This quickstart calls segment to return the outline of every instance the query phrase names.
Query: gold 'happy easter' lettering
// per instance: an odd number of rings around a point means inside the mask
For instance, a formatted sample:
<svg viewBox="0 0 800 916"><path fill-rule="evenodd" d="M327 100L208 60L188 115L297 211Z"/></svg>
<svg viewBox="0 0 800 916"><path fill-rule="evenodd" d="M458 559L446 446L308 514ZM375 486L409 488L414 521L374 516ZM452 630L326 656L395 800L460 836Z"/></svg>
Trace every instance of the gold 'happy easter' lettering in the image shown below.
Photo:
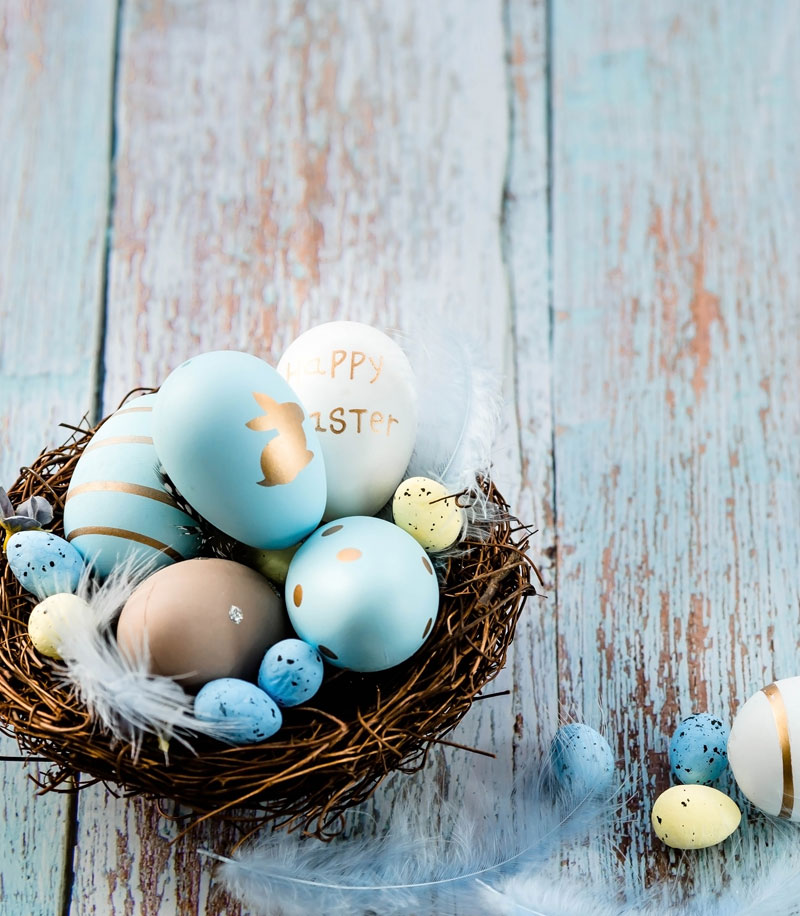
<svg viewBox="0 0 800 916"><path fill-rule="evenodd" d="M308 415L314 420L316 432L321 434L330 432L337 436L348 430L357 435L368 431L380 435L390 436L394 424L401 422L391 414L385 415L379 411L370 411L366 408L345 408L340 406L331 409L327 415L323 417L320 411L312 412Z"/></svg>
<svg viewBox="0 0 800 916"><path fill-rule="evenodd" d="M291 483L305 466L309 465L315 454L307 448L306 436L302 425L305 418L302 408L295 402L280 403L265 394L253 392L254 399L265 413L245 423L248 428L259 432L264 431L276 430L277 434L266 443L260 455L261 468L264 478L258 485L268 487Z"/></svg>
<svg viewBox="0 0 800 916"><path fill-rule="evenodd" d="M295 375L318 375L327 376L333 379L346 377L351 381L355 380L357 374L363 378L364 372L358 373L360 367L365 366L372 374L368 384L374 384L379 378L382 372L384 364L384 357L380 354L376 359L363 351L340 349L335 349L331 351L329 360L321 356L307 358L299 367L291 362L287 363L285 378L290 382Z"/></svg>

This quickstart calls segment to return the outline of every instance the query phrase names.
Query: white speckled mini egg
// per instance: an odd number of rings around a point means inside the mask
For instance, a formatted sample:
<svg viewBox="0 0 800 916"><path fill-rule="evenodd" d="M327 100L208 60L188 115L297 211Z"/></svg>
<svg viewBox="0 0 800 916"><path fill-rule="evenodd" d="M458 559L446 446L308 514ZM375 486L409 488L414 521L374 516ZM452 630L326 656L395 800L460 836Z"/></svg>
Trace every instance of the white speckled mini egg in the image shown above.
<svg viewBox="0 0 800 916"><path fill-rule="evenodd" d="M438 583L430 561L421 546L407 533L391 523L371 517L346 517L323 526L306 541L292 560L286 582L287 607L292 624L299 637L317 648L323 656L335 666L362 672L381 671L405 661L419 649L432 631L437 617L439 601Z"/></svg>
<svg viewBox="0 0 800 916"><path fill-rule="evenodd" d="M321 448L313 425L292 389L273 367L255 356L239 351L212 351L191 358L170 373L160 389L154 413L154 440L157 453L174 485L198 514L246 546L277 551L300 541L320 523L326 499L326 480Z"/></svg>
<svg viewBox="0 0 800 916"><path fill-rule="evenodd" d="M727 742L730 729L721 719L708 713L698 713L681 721L673 733L669 746L669 756L672 774L677 781L686 784L710 784L719 778L727 766Z"/></svg>
<svg viewBox="0 0 800 916"><path fill-rule="evenodd" d="M614 756L606 739L594 729L582 723L571 723L559 728L551 743L550 750L550 766L556 780L563 790L576 799L589 795L601 796L610 790L614 775Z"/></svg>
<svg viewBox="0 0 800 916"><path fill-rule="evenodd" d="M313 327L291 343L279 362L278 370L294 389L311 417L323 451L327 480L327 501L324 518L329 520L347 516L372 515L386 504L405 473L416 441L417 425L417 396L413 370L403 350L388 336L376 328L355 321L333 321Z"/></svg>
<svg viewBox="0 0 800 916"><path fill-rule="evenodd" d="M656 836L669 847L680 849L699 849L715 845L723 841L737 829L741 819L741 813L738 807L730 798L714 788L698 785L681 785L669 788L656 799L651 814L651 820Z"/></svg>
<svg viewBox="0 0 800 916"><path fill-rule="evenodd" d="M63 538L46 531L29 530L16 533L9 538L6 551L9 566L22 586L41 600L48 596L75 590L85 567L83 559L77 550Z"/></svg>
<svg viewBox="0 0 800 916"><path fill-rule="evenodd" d="M392 511L395 524L407 531L427 552L439 552L451 547L460 537L464 524L464 511L442 483L424 477L414 477L403 481L396 490L392 502Z"/></svg>
<svg viewBox="0 0 800 916"><path fill-rule="evenodd" d="M64 525L67 538L87 561L91 562L99 576L106 577L115 566L132 558L156 569L195 555L198 545L197 537L184 530L184 526L195 527L194 520L179 509L163 487L157 472L158 460L152 438L152 411L158 395L150 394L129 401L100 427L76 465L70 484L64 511Z"/></svg>
<svg viewBox="0 0 800 916"><path fill-rule="evenodd" d="M34 607L28 622L28 632L34 647L42 654L51 658L60 659L61 642L64 629L78 621L90 622L92 613L91 608L85 600L73 594L53 594Z"/></svg>
<svg viewBox="0 0 800 916"><path fill-rule="evenodd" d="M212 681L203 686L195 698L194 711L197 718L206 721L225 724L225 740L235 745L258 743L267 739L276 733L282 725L282 715L276 703L264 692L250 682L234 678L220 678Z"/></svg>
<svg viewBox="0 0 800 916"><path fill-rule="evenodd" d="M747 700L734 719L728 741L728 760L738 786L753 804L768 814L800 822L800 804L795 803L800 794L797 790L800 780L800 766L795 770L795 762L800 761L800 676L779 680L763 688Z"/></svg>

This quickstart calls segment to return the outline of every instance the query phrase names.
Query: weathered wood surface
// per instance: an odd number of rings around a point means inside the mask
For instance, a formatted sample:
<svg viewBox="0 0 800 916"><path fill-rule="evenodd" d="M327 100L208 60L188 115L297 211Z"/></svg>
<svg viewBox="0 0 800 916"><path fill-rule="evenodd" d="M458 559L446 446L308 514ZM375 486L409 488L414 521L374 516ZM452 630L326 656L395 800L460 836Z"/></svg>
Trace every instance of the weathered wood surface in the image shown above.
<svg viewBox="0 0 800 916"><path fill-rule="evenodd" d="M108 191L112 69L115 9L104 0L68 5L57 0L28 3L0 1L0 329L0 484L11 485L21 464L33 459L44 445L63 441L65 431L55 428L59 420L77 418L93 406L96 350L102 307ZM19 762L0 763L0 912L13 916L60 912L68 859L72 852L69 840L73 806L62 795L35 799L35 787ZM15 741L2 740L0 751L5 757L19 755Z"/></svg>
<svg viewBox="0 0 800 916"><path fill-rule="evenodd" d="M544 0L333 3L124 0L116 49L113 6L7 2L0 7L0 349L0 466L6 477L36 452L56 421L90 409L96 376L106 411L133 385L157 383L174 364L203 348L239 346L275 360L298 330L331 317L352 317L392 327L415 325L433 308L481 342L488 362L506 377L506 424L497 452L497 481L519 512L541 530L534 541L550 598L531 603L498 688L511 687L511 697L478 704L453 737L498 752L496 762L444 748L432 754L427 773L457 798L483 787L501 797L546 746L560 715L604 725L636 790L630 821L563 856L569 872L634 885L660 874L685 875L687 862L654 845L644 823L650 798L667 783L666 740L677 717L705 707L726 715L771 678L797 673L798 559L800 316L796 296L800 66L796 54L800 9L792 2L625 3L620 0L553 0L548 24ZM74 879L67 911L82 914L242 914L215 889L197 848L225 849L233 834L209 825L170 847L178 830L144 803L119 801L96 787L79 799ZM70 849L65 805L32 797L19 770L8 764L1 774L5 806L1 901L14 900L12 913L56 912ZM112 65L117 52L115 194L107 212ZM383 786L370 807L377 831L390 818L399 782ZM773 837L764 821L753 817L746 839L769 855ZM111 218L108 297L102 297L105 218ZM697 857L702 870L719 872L725 852ZM486 830L509 826L503 804Z"/></svg>
<svg viewBox="0 0 800 916"><path fill-rule="evenodd" d="M564 709L581 715L602 709L625 771L639 784L633 825L574 861L596 876L620 869L630 884L652 873L686 874L687 858L655 849L645 826L650 799L668 784L667 740L679 718L706 708L726 719L747 697L774 678L798 674L798 512L800 508L800 312L797 299L798 120L789 114L800 101L800 60L793 50L800 35L800 7L792 3L586 3L567 0L553 4L553 374L557 487L559 678ZM774 858L771 827L757 816L745 842ZM722 856L714 849L697 858L702 868L717 869Z"/></svg>

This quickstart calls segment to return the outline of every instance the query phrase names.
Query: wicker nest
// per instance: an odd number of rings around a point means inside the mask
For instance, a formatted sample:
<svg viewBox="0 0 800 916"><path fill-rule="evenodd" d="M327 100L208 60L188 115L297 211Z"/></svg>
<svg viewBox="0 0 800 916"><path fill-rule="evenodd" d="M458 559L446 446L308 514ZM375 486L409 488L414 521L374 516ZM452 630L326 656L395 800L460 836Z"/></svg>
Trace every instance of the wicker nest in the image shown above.
<svg viewBox="0 0 800 916"><path fill-rule="evenodd" d="M175 744L167 761L154 738L145 740L136 761L129 745L114 740L57 678L48 661L34 651L27 634L27 622L35 601L20 586L0 553L0 729L14 736L26 757L44 758L52 764L39 778L41 791L68 791L100 781L124 795L174 800L190 807L200 820L213 816L235 819L271 820L322 837L337 833L344 810L368 798L382 779L393 771L414 772L423 766L432 743L451 744L444 738L467 713L478 693L501 670L526 598L537 593L531 578L539 575L526 553L529 531L509 516L507 503L490 481L480 481L488 499L501 510L488 539L468 544L468 551L447 561L441 588L441 607L437 623L423 650L406 663L380 675L362 675L341 671L329 677L310 705L286 711L283 729L269 743L232 748L198 737L192 751ZM63 447L42 453L8 492L15 505L34 495L45 496L55 506L54 532L63 533L61 518L68 486L78 458L96 430L83 421Z"/></svg>

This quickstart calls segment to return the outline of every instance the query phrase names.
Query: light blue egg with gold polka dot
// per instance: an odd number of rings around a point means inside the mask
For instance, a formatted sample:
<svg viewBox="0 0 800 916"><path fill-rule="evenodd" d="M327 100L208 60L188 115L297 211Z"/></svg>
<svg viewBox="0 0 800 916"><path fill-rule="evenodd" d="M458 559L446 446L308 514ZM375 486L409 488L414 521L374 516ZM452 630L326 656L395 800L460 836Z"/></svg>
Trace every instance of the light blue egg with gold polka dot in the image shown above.
<svg viewBox="0 0 800 916"><path fill-rule="evenodd" d="M299 637L314 646L331 665L361 672L370 672L388 669L410 658L423 644L434 628L439 606L439 587L432 564L421 545L405 531L391 523L374 517L351 516L333 521L318 529L300 548L290 563L286 584L287 609L293 626Z"/></svg>

